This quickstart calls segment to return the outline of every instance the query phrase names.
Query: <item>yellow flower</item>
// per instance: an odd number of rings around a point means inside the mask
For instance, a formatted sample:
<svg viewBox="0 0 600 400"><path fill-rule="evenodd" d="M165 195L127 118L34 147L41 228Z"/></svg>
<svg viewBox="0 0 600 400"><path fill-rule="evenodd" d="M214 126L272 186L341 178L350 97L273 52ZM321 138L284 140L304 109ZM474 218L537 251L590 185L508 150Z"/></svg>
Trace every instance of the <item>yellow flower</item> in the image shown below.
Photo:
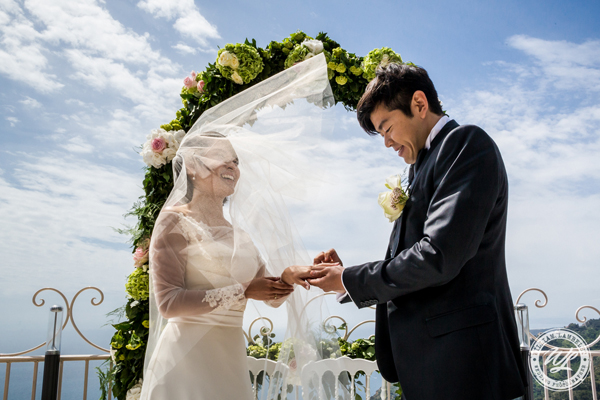
<svg viewBox="0 0 600 400"><path fill-rule="evenodd" d="M346 72L346 68L344 64L340 63L339 65L338 63L336 70L338 73L342 73Z"/></svg>
<svg viewBox="0 0 600 400"><path fill-rule="evenodd" d="M334 62L332 61L328 63L328 68L332 70L336 70L337 66L338 65Z"/></svg>
<svg viewBox="0 0 600 400"><path fill-rule="evenodd" d="M145 328L149 328L149 322L148 320L144 320L143 322L142 320L142 324Z"/></svg>
<svg viewBox="0 0 600 400"><path fill-rule="evenodd" d="M343 76L337 76L336 79L335 78L337 84L341 85L345 85L347 82L347 77Z"/></svg>
<svg viewBox="0 0 600 400"><path fill-rule="evenodd" d="M125 356L124 355L120 355L119 358L119 360L123 361L124 359L125 361Z"/></svg>

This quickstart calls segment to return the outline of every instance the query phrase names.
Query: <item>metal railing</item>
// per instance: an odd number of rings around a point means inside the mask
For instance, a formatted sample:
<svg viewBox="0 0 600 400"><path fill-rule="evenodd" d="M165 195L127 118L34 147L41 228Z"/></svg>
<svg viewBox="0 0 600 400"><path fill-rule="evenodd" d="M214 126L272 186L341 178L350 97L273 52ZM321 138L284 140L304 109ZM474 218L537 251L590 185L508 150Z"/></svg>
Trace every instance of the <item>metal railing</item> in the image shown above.
<svg viewBox="0 0 600 400"><path fill-rule="evenodd" d="M70 321L77 333L88 344L101 351L104 354L80 355L67 355L61 356L60 361L58 400L61 397L64 363L85 362L82 399L87 400L90 362L111 360L110 350L97 345L83 335L76 323L73 312L74 304L81 293L90 290L96 291L101 299L92 298L90 302L94 306L100 305L104 299L103 291L95 287L87 287L77 291L70 303L62 292L53 288L44 288L39 290L33 295L32 302L37 307L43 307L46 300L38 299L38 295L45 291L52 291L58 293L65 303L67 316L62 327L63 331ZM6 365L3 393L3 400L8 400L11 372L11 365L21 363L31 363L33 368L33 376L31 390L31 400L36 398L39 364L44 362L44 356L39 355L29 356L24 355L45 346L45 342L30 349L14 353L0 354L0 364ZM267 336L273 331L273 323L269 318L259 317L252 321L248 329L244 334L249 343L255 343L251 332L257 322L262 321L263 325L259 331L260 335ZM336 315L332 315L323 322L333 329L337 329L332 323L333 318L339 320L343 325L345 330L343 339L348 340L349 336L360 326L369 323L374 323L374 320L366 320L349 329L345 319ZM594 361L600 359L600 350L588 350L591 358L589 375L593 400L598 400L595 376ZM262 360L258 363L252 363L253 357L249 357L250 370L255 376L262 371L269 373L269 368L274 368L276 362ZM540 309L545 307L548 303L548 297L545 292L537 288L530 288L523 291L518 297L516 303L520 303L522 297L529 292L538 292L544 297L543 302L539 299L535 301L535 307ZM594 307L586 305L578 308L574 314L578 322L585 323L588 318L580 316L581 312L586 309L594 311L600 316L600 310ZM382 379L382 385L386 388L381 392L382 398L390 398L390 384ZM600 341L600 335L585 346L589 349ZM556 354L563 354L571 350L567 348L556 348ZM544 400L550 400L549 388L544 388ZM569 399L574 399L573 388L568 388ZM535 341L536 337L527 330L527 335L531 341ZM544 373L546 373L546 359L544 354ZM109 386L108 399L111 400L111 389ZM331 293L326 293L319 296L333 295ZM256 395L256 386L254 381L254 392ZM112 360L109 368L113 369Z"/></svg>
<svg viewBox="0 0 600 400"><path fill-rule="evenodd" d="M86 342L95 348L104 352L104 354L84 355L61 355L60 362L58 389L58 399L61 399L62 386L64 363L69 362L79 362L83 361L85 364L83 392L82 399L87 400L89 375L89 369L90 361L101 361L110 359L110 350L97 345L89 340L80 330L75 321L73 313L73 308L76 301L80 294L88 290L94 290L101 296L97 302L95 297L91 299L91 303L94 307L100 305L104 300L104 295L102 291L95 287L87 287L78 291L74 296L70 303L63 293L54 288L44 288L39 290L33 295L32 302L37 307L41 307L45 305L45 299L38 299L38 295L45 291L52 291L58 293L62 298L65 303L66 309L66 317L62 327L63 331L70 321L77 334ZM3 400L8 400L12 365L19 363L33 363L33 376L31 390L31 399L35 400L37 389L37 381L39 368L39 364L44 362L44 356L40 355L28 356L23 355L29 353L46 346L46 341L30 349L14 353L0 353L0 364L5 364L6 366L3 395ZM109 387L108 399L111 400L111 391ZM112 361L109 367L112 370Z"/></svg>
<svg viewBox="0 0 600 400"><path fill-rule="evenodd" d="M591 342L586 344L584 348L588 350L591 359L589 375L592 395L592 400L598 400L598 396L596 386L594 364L595 360L600 360L600 350L591 350L591 347L600 342L600 335ZM535 307L540 309L546 307L548 303L548 297L544 291L538 288L529 288L520 293L515 303L519 306L522 296L529 292L539 292L544 298L543 302L539 299L535 301ZM583 310L587 309L595 311L600 317L600 310L592 306L585 305L578 308L575 313L575 317L578 322L583 323L587 321L587 317L581 317L580 314ZM567 355L571 353L573 349L567 348L556 347L546 343L544 346L553 349L553 355ZM542 356L543 370L545 376L548 372L546 363L547 355L537 351ZM568 392L569 400L574 400L574 388L569 386L566 391ZM544 400L550 400L550 391L548 387L544 385ZM528 340L536 342L537 338L528 330L527 332ZM569 380L571 377L571 366L570 357L567 360L568 365L567 374ZM528 321L520 321L517 317L517 322L521 327L525 323L528 329ZM528 367L527 372L531 379L531 373Z"/></svg>

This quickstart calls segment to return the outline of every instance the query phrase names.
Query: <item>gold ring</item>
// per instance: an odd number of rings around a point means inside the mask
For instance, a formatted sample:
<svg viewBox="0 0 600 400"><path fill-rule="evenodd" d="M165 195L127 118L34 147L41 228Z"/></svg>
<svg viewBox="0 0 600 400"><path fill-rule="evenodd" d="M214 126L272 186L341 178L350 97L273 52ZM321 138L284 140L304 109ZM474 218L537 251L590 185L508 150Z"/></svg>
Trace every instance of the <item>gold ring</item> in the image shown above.
<svg viewBox="0 0 600 400"><path fill-rule="evenodd" d="M276 294L274 297L275 301L278 297Z"/></svg>

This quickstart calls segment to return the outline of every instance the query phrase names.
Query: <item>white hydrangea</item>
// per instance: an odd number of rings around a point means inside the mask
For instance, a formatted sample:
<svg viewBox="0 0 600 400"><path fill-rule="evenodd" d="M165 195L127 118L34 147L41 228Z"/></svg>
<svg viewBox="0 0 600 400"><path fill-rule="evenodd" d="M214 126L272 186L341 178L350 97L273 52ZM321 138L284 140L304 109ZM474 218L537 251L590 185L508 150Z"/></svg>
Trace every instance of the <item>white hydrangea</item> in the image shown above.
<svg viewBox="0 0 600 400"><path fill-rule="evenodd" d="M127 394L126 395L126 400L139 400L141 395L142 385L142 379L140 379L138 383L128 390Z"/></svg>
<svg viewBox="0 0 600 400"><path fill-rule="evenodd" d="M303 40L302 45L306 47L310 52L313 56L321 53L324 49L322 41L314 39L312 40ZM311 57L306 57L309 58Z"/></svg>
<svg viewBox="0 0 600 400"><path fill-rule="evenodd" d="M167 131L161 128L159 129L152 130L142 148L141 154L145 163L149 166L156 168L159 168L171 161L175 156L181 142L186 132L182 130L174 131ZM153 149L153 142L162 144ZM158 139L158 143L154 141Z"/></svg>

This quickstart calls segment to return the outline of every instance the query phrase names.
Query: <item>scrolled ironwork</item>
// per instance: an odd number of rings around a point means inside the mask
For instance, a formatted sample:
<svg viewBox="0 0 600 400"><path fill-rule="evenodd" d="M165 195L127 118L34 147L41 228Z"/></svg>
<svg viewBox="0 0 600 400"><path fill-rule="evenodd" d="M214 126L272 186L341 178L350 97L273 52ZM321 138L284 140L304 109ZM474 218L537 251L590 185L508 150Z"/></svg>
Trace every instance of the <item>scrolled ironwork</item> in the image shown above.
<svg viewBox="0 0 600 400"><path fill-rule="evenodd" d="M548 297L544 291L538 288L530 288L525 290L519 295L515 304L519 304L522 296L528 292L532 291L536 291L540 293L544 296L544 301L541 305L539 298L535 303L536 308L544 308L548 303ZM575 313L576 320L581 323L585 323L588 319L584 316L582 319L579 315L583 309L590 309L596 311L600 316L600 310L591 306L585 305L578 308ZM545 343L544 345L549 348L556 350L563 351L569 351L569 348L558 347ZM595 340L585 346L586 348L590 348L600 341L600 334ZM528 332L529 337L533 340L537 342L537 337Z"/></svg>
<svg viewBox="0 0 600 400"><path fill-rule="evenodd" d="M96 298L94 297L89 301L93 306L97 306L101 304L104 300L104 295L102 291L96 287L87 287L78 291L72 299L70 311L71 321L74 328L81 338L89 344L94 347L105 352L110 353L110 350L99 346L87 339L79 329L75 321L73 313L75 302L79 295L83 292L87 290L95 290L99 293L101 297L99 301L95 303Z"/></svg>
<svg viewBox="0 0 600 400"><path fill-rule="evenodd" d="M342 317L334 315L327 317L323 322L323 328L327 333L331 334L335 333L338 329L338 327L332 324L329 325L326 323L333 319L339 319L344 327L345 331L345 333L344 337L346 337L348 333L347 323L346 322Z"/></svg>
<svg viewBox="0 0 600 400"><path fill-rule="evenodd" d="M253 338L252 333L252 329L255 323L261 320L265 320L269 322L270 328L265 327L267 326L262 326L259 331L259 335L266 336L271 334L274 328L273 322L268 318L266 317L256 317L251 323L246 334L244 331L244 335L249 343L256 344Z"/></svg>
<svg viewBox="0 0 600 400"><path fill-rule="evenodd" d="M73 315L73 306L78 296L84 291L92 289L97 291L100 295L100 299L98 302L94 296L91 300L91 304L94 306L100 305L104 299L104 295L102 291L95 287L87 287L82 289L77 292L70 302L68 300L66 296L60 291L54 288L49 287L43 288L34 293L32 299L32 303L37 307L41 307L45 305L46 301L42 298L38 299L39 294L45 291L51 291L56 293L61 296L65 304L66 314L65 320L62 326L62 330L64 330L70 320L74 328L81 338L85 340L89 344L98 349L108 353L111 351L97 345L86 338L76 325ZM19 356L36 350L46 345L48 343L44 342L27 350L14 353L0 353L0 356L7 357Z"/></svg>
<svg viewBox="0 0 600 400"><path fill-rule="evenodd" d="M548 303L548 298L545 292L542 290L538 288L530 288L525 290L519 295L515 304L521 303L520 302L520 300L522 296L528 292L532 291L536 291L540 293L544 296L544 303L540 305L540 301L539 299L535 301L535 306L538 308L544 308Z"/></svg>
<svg viewBox="0 0 600 400"><path fill-rule="evenodd" d="M579 307L576 311L575 315L577 320L581 323L585 323L587 321L587 317L584 316L582 320L579 316L579 313L584 309L589 309L593 310L600 315L600 310L594 307L588 305L584 305L584 306ZM599 336L593 341L586 346L590 348L600 341L600 333Z"/></svg>

